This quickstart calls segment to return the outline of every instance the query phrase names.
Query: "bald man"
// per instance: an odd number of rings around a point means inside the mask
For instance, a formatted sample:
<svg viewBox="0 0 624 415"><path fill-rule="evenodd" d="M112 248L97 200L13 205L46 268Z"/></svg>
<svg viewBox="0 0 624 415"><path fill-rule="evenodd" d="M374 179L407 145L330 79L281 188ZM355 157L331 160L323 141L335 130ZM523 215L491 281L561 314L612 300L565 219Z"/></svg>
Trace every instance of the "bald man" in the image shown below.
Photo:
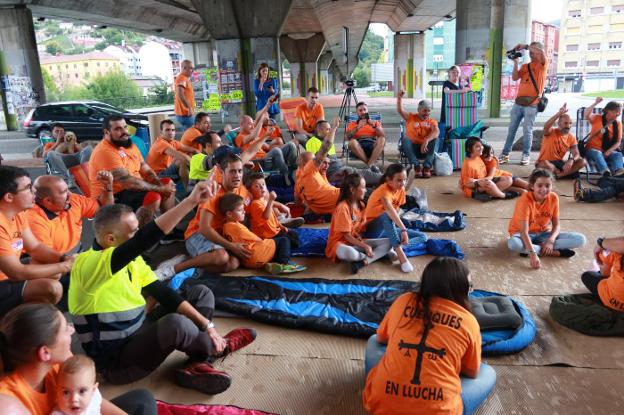
<svg viewBox="0 0 624 415"><path fill-rule="evenodd" d="M104 185L105 190L97 200L69 192L68 187L64 180L58 176L48 175L38 177L34 182L35 198L35 204L26 213L30 227L36 239L58 253L58 257L75 254L80 251L80 243L82 232L82 219L93 218L98 208L103 205L114 204L114 199L112 190L113 176L109 171L99 171L96 178Z"/></svg>
<svg viewBox="0 0 624 415"><path fill-rule="evenodd" d="M174 110L177 121L182 125L182 132L194 125L195 101L193 87L190 78L194 68L192 62L189 60L183 60L181 63L181 71L174 81L175 89L174 87L175 95Z"/></svg>

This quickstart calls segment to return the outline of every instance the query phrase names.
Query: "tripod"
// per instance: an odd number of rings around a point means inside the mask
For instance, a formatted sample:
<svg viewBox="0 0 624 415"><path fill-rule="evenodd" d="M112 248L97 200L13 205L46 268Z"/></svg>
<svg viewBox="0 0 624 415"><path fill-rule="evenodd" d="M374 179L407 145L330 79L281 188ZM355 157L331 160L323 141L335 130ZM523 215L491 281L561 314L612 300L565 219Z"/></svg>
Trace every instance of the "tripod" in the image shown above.
<svg viewBox="0 0 624 415"><path fill-rule="evenodd" d="M344 93L342 102L340 108L339 113L339 117L341 120L345 120L345 116L348 116L351 111L352 106L351 105L351 97L354 101L355 106L358 102L357 96L353 87L353 84L346 83L347 87Z"/></svg>

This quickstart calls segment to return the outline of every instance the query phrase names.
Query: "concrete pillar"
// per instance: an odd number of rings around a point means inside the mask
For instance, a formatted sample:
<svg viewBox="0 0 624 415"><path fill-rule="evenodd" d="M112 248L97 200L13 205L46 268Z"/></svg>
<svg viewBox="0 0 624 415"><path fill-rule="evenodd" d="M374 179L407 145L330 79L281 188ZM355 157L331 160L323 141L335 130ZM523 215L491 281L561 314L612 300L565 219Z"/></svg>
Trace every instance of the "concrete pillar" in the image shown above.
<svg viewBox="0 0 624 415"><path fill-rule="evenodd" d="M317 73L317 62L325 44L325 39L322 34L318 33L304 38L293 38L288 35L281 36L280 41L280 48L290 63L291 65L291 84L292 96L305 96L308 88L313 86L318 88Z"/></svg>
<svg viewBox="0 0 624 415"><path fill-rule="evenodd" d="M3 106L8 130L16 130L30 110L41 103L45 102L45 92L37 48L34 28L31 11L24 6L0 8L0 71Z"/></svg>
<svg viewBox="0 0 624 415"><path fill-rule="evenodd" d="M210 67L217 66L218 62L215 44L214 41L203 41L199 42L191 42L183 43L183 53L184 59L188 59L192 61L195 66L204 65Z"/></svg>
<svg viewBox="0 0 624 415"><path fill-rule="evenodd" d="M405 90L408 98L424 98L427 83L426 78L425 34L397 34L394 38L394 86L395 96L401 90Z"/></svg>
<svg viewBox="0 0 624 415"><path fill-rule="evenodd" d="M333 78L332 74L330 70L331 65L334 64L334 59L331 51L327 51L324 53L322 53L317 62L318 78L319 89L322 94L333 94L334 88L332 84Z"/></svg>

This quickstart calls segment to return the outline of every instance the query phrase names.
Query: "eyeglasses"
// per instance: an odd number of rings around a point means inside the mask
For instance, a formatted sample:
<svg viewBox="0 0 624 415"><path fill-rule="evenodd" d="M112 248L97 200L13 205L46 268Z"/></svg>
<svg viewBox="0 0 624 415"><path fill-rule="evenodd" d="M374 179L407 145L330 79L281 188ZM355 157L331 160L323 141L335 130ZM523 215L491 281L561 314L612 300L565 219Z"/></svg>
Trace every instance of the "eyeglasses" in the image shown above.
<svg viewBox="0 0 624 415"><path fill-rule="evenodd" d="M32 183L26 186L27 187L20 189L18 189L13 193L16 194L20 192L27 191L31 191L31 193L33 188Z"/></svg>

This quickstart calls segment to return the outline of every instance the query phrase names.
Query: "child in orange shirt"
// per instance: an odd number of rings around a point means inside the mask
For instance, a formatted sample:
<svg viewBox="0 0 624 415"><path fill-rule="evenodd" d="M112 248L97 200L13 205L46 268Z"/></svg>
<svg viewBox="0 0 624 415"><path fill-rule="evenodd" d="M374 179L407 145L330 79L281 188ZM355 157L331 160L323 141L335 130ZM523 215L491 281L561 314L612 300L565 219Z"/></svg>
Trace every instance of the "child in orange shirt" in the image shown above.
<svg viewBox="0 0 624 415"><path fill-rule="evenodd" d="M365 409L375 415L463 414L472 414L488 396L496 383L496 374L490 366L481 363L481 337L479 325L471 310L468 295L471 288L470 272L464 263L456 259L440 257L430 262L423 271L419 292L409 292L398 297L387 312L377 331L368 341L365 357L366 384L363 393L363 401Z"/></svg>
<svg viewBox="0 0 624 415"><path fill-rule="evenodd" d="M405 169L401 164L390 164L380 181L379 187L372 192L368 200L365 211L365 221L366 231L363 235L367 238L389 238L392 247L396 251L401 270L406 273L413 271L413 267L407 258L401 246L410 243L418 243L427 241L427 236L418 230L408 229L399 216L399 207L406 203L405 188L407 177Z"/></svg>
<svg viewBox="0 0 624 415"><path fill-rule="evenodd" d="M225 193L219 202L219 210L226 217L226 222L223 226L223 236L230 241L234 243L242 243L246 244L251 254L248 258L240 258L242 265L248 268L264 268L269 272L273 274L281 273L286 271L293 272L292 267L288 267L290 261L291 251L290 240L286 237L271 239L264 239L251 232L243 223L245 219L244 201L242 197L233 193ZM306 267L301 267L298 271L304 270Z"/></svg>
<svg viewBox="0 0 624 415"><path fill-rule="evenodd" d="M509 188L509 191L514 191L521 194L527 191L529 187L526 181L513 175L508 171L500 169L498 160L491 145L481 143L483 144L483 149L481 157L486 166L487 174L487 178L491 179L502 176L507 176L512 178L512 184Z"/></svg>
<svg viewBox="0 0 624 415"><path fill-rule="evenodd" d="M338 204L332 218L327 245L325 251L326 257L334 261L337 259L351 263L351 273L355 274L363 267L387 255L392 262L398 258L396 252L392 249L388 238L372 239L362 239L361 232L364 219L364 213L365 205L363 201L366 190L366 181L357 173L350 173L344 179L342 185Z"/></svg>
<svg viewBox="0 0 624 415"><path fill-rule="evenodd" d="M483 149L483 145L479 137L471 137L466 140L465 145L467 156L463 161L460 178L460 186L466 198L472 198L483 201L488 201L494 198L503 199L517 197L519 193L508 191L513 182L512 178L508 176L502 176L491 178L488 177L486 165L481 157Z"/></svg>
<svg viewBox="0 0 624 415"><path fill-rule="evenodd" d="M517 202L508 229L508 247L511 251L520 253L521 256L529 256L531 267L536 269L541 267L539 256L571 257L576 253L571 249L583 246L586 240L584 235L574 232L561 232L559 220L559 199L556 193L552 192L554 177L551 171L544 169L535 169L529 179L530 191L522 195Z"/></svg>
<svg viewBox="0 0 624 415"><path fill-rule="evenodd" d="M617 238L598 238L594 252L595 261L600 265L600 272L590 271L584 272L581 277L583 283L595 298L600 300L604 306L620 312L624 312L624 257L621 252L624 252L624 238L621 237Z"/></svg>

